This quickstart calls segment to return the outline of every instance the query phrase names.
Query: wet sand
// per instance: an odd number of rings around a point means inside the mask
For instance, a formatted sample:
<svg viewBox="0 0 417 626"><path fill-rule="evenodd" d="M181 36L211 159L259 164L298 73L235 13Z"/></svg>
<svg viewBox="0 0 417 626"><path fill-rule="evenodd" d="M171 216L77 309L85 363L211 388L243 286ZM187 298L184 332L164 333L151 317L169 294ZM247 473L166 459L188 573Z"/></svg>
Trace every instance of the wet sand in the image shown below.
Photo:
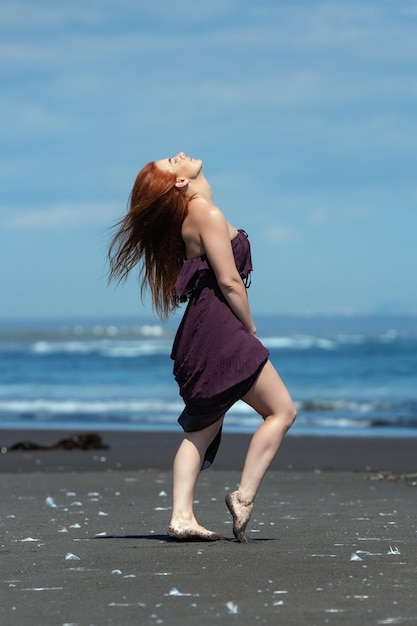
<svg viewBox="0 0 417 626"><path fill-rule="evenodd" d="M202 473L196 492L196 513L200 522L227 537L226 541L204 544L179 544L168 541L166 533L171 503L171 462L181 434L101 433L102 438L111 448L101 450L8 452L0 455L1 493L0 623L20 626L165 624L175 626L194 624L283 624L290 626L413 624L416 619L415 579L417 555L416 490L417 455L415 441L325 440L289 437L261 487L249 528L250 544L239 544L233 540L231 520L223 496L237 484L248 437L225 435L215 467ZM27 439L48 445L71 433L0 431L0 448Z"/></svg>

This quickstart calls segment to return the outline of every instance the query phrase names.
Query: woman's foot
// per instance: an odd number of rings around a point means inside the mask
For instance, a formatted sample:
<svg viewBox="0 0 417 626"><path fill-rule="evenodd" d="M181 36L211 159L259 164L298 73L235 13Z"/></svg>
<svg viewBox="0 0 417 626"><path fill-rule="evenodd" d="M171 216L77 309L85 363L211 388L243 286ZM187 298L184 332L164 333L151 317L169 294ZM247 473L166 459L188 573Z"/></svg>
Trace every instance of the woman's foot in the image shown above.
<svg viewBox="0 0 417 626"><path fill-rule="evenodd" d="M233 518L233 532L236 539L240 542L245 543L250 541L245 532L244 532L249 521L253 510L253 502L247 502L241 499L238 491L228 493L225 498L226 504Z"/></svg>
<svg viewBox="0 0 417 626"><path fill-rule="evenodd" d="M172 525L170 525L168 529L168 536L170 540L178 542L212 542L226 539L221 535L217 534L216 532L210 531L201 526L185 528L177 528Z"/></svg>

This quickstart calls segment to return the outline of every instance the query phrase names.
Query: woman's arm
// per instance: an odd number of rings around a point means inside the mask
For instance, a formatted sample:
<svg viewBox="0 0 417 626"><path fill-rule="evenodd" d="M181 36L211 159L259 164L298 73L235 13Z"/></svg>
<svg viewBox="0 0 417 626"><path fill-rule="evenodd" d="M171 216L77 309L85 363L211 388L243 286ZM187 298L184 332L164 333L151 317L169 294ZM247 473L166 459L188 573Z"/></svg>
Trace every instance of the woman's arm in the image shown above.
<svg viewBox="0 0 417 626"><path fill-rule="evenodd" d="M233 254L229 231L228 224L223 214L216 206L206 206L196 207L193 211L193 222L198 229L204 250L215 273L218 284L229 305L251 334L256 334L256 329L251 314L245 286L237 270Z"/></svg>

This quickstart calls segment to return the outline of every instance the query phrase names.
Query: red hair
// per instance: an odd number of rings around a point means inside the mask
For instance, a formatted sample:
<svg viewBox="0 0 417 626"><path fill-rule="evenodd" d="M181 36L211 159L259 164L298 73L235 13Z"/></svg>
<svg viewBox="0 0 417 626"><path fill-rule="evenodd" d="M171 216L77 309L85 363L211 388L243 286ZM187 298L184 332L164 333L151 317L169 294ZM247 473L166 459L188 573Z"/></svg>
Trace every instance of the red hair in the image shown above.
<svg viewBox="0 0 417 626"><path fill-rule="evenodd" d="M187 194L175 187L176 177L173 173L160 169L154 161L146 165L138 174L130 194L128 214L116 224L117 231L113 237L109 249L109 282L114 280L118 283L126 279L133 267L140 263L139 279L142 298L146 287L150 288L154 308L162 319L166 319L170 313L178 307L180 299L173 294L174 286L185 257L185 249L181 234L182 224L187 214L188 200Z"/></svg>

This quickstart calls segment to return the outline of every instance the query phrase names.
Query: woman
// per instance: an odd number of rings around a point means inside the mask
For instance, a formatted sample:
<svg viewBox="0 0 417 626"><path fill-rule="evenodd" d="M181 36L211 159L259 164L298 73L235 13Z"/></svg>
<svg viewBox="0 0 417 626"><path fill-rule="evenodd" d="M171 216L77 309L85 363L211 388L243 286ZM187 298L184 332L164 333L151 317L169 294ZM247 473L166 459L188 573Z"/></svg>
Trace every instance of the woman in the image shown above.
<svg viewBox="0 0 417 626"><path fill-rule="evenodd" d="M254 408L264 420L251 439L238 489L226 495L226 504L232 516L234 537L241 542L248 541L245 530L252 513L256 494L266 472L277 452L285 434L295 420L295 408L287 390L268 358L269 353L256 337L256 330L247 300L246 285L252 268L249 242L245 232L234 228L214 204L211 189L203 173L201 160L190 158L181 152L172 158L167 158L147 164L137 176L130 198L130 208L125 218L120 221L109 251L110 270L109 279L123 280L137 263L141 264L141 293L149 286L156 311L164 319L188 297L188 304L173 344L174 373L186 406L178 421L186 432L175 458L173 468L173 509L167 536L176 541L215 541L224 537L199 525L193 513L193 496L200 470L211 465L219 445L224 414L239 398Z"/></svg>

